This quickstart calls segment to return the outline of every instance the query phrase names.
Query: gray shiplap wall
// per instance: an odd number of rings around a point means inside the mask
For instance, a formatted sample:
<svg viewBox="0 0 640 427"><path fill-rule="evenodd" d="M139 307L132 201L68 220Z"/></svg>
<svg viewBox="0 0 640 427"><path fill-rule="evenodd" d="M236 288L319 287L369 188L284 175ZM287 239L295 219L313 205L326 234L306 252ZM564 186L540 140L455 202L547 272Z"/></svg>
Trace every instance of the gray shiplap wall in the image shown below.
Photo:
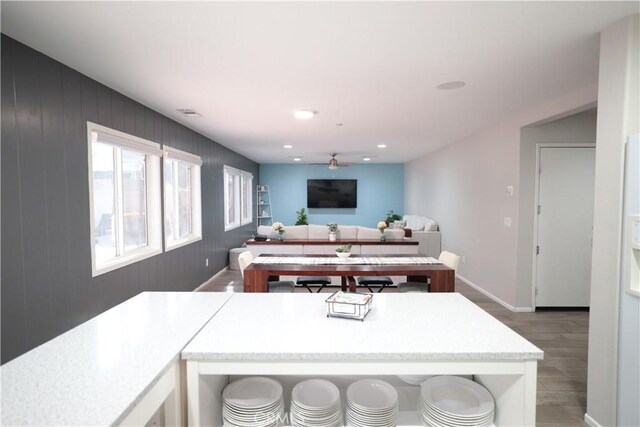
<svg viewBox="0 0 640 427"><path fill-rule="evenodd" d="M242 156L3 34L1 44L1 107L2 111L1 150L1 363L5 362L64 332L142 291L191 291L227 265L229 248L239 246L255 229L255 223L224 233L223 210L223 165L227 164L254 173L254 183L259 183L258 164ZM199 155L203 158L202 181L203 240L93 278L91 274L86 121L93 122ZM209 267L205 267L205 258L209 258Z"/></svg>

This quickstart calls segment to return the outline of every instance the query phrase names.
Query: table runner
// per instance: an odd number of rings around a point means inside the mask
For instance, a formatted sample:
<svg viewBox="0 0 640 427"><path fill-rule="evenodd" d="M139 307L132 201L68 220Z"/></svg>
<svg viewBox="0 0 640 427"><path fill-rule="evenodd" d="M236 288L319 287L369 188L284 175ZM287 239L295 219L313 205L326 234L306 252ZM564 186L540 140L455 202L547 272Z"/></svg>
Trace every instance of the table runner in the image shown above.
<svg viewBox="0 0 640 427"><path fill-rule="evenodd" d="M315 257L292 257L270 256L259 256L253 260L253 264L288 264L311 265L404 265L422 265L443 264L436 259L431 257L361 257L355 256L347 258L338 258L337 256Z"/></svg>

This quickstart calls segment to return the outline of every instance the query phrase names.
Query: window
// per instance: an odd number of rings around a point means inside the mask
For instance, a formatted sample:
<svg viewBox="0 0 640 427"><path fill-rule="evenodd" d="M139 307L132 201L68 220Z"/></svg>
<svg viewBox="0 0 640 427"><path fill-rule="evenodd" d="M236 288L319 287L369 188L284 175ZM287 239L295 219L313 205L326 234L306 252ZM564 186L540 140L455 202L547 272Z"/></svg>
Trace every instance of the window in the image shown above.
<svg viewBox="0 0 640 427"><path fill-rule="evenodd" d="M202 239L201 218L201 196L200 173L202 162L200 157L179 150L164 146L164 211L165 249L170 250Z"/></svg>
<svg viewBox="0 0 640 427"><path fill-rule="evenodd" d="M253 222L252 199L253 176L250 173L233 168L229 166L224 166L224 187L225 231Z"/></svg>
<svg viewBox="0 0 640 427"><path fill-rule="evenodd" d="M90 205L90 217L92 244L92 275L96 276L157 254L161 252L160 185L159 173L161 151L158 144L89 122L87 122L88 141Z"/></svg>
<svg viewBox="0 0 640 427"><path fill-rule="evenodd" d="M247 172L242 172L241 175L242 197L241 206L241 223L242 225L251 223L253 220L252 201L253 187L253 175Z"/></svg>

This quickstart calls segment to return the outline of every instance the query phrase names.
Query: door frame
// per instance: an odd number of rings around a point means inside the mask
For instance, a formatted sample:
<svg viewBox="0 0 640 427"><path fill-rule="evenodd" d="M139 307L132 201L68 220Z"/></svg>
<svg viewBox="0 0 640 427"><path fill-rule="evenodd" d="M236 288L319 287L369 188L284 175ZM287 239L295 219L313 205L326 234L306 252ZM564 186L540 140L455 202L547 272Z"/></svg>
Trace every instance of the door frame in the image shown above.
<svg viewBox="0 0 640 427"><path fill-rule="evenodd" d="M536 143L535 185L534 190L534 204L533 208L534 221L533 225L532 268L531 295L531 302L532 310L535 311L537 307L537 297L536 293L537 281L537 276L538 254L536 253L536 249L538 242L539 216L537 212L537 207L539 203L540 177L540 167L541 149L546 148L596 148L596 143L556 143L548 142L546 143Z"/></svg>

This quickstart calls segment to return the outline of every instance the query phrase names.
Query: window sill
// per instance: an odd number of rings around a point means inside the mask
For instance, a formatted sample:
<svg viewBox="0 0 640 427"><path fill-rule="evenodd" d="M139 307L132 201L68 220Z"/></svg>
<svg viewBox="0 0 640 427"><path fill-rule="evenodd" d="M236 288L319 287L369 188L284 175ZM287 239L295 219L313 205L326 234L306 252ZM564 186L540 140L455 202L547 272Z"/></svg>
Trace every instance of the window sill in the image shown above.
<svg viewBox="0 0 640 427"><path fill-rule="evenodd" d="M189 236L173 242L169 244L165 244L165 252L185 246L202 240L202 236L200 235L193 235Z"/></svg>
<svg viewBox="0 0 640 427"><path fill-rule="evenodd" d="M247 222L230 225L225 226L224 232L228 231L245 226L253 224L253 220Z"/></svg>
<svg viewBox="0 0 640 427"><path fill-rule="evenodd" d="M147 249L128 256L118 258L118 259L110 262L100 267L92 266L92 277L95 277L143 260L162 253L162 248L147 248Z"/></svg>

